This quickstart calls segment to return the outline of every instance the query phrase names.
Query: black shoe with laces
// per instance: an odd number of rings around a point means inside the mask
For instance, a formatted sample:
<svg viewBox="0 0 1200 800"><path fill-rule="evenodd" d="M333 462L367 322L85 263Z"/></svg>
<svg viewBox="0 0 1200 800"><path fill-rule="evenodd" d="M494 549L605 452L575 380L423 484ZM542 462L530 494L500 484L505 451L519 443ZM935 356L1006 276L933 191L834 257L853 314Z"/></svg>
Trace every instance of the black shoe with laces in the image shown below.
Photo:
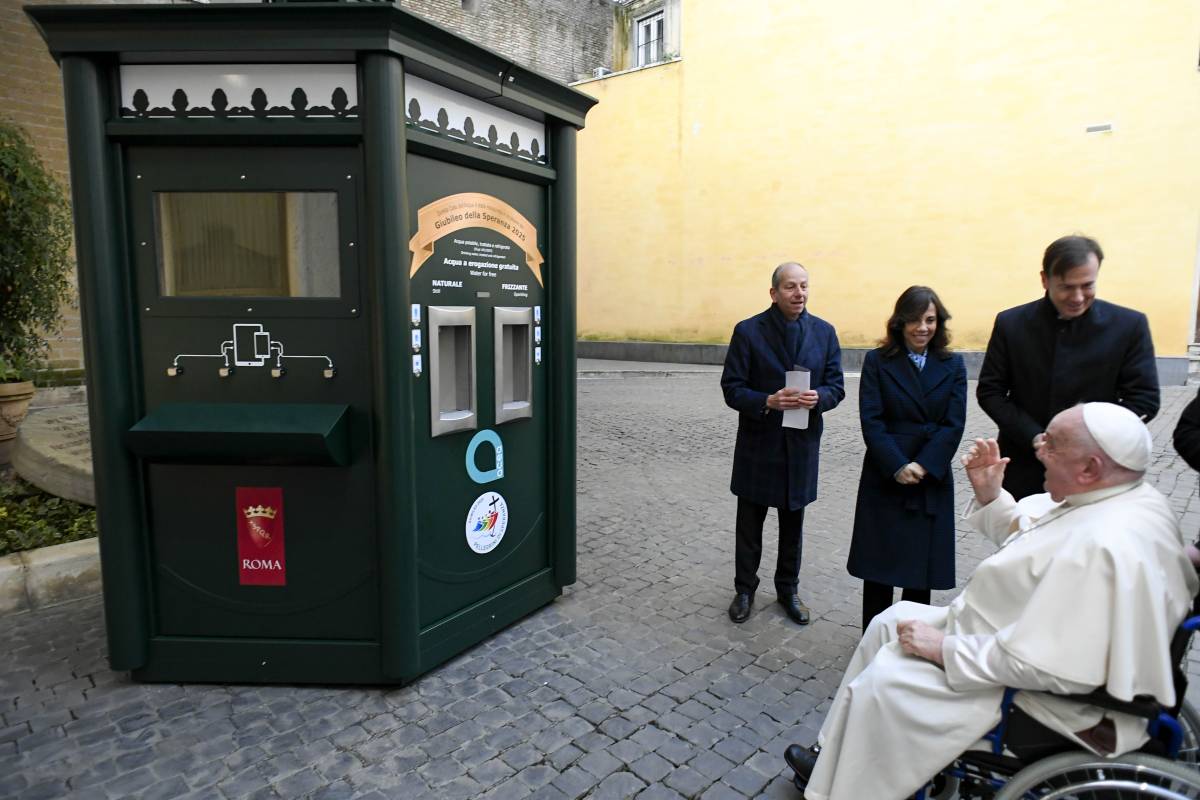
<svg viewBox="0 0 1200 800"><path fill-rule="evenodd" d="M784 757L787 764L795 773L795 783L798 788L802 789L806 787L815 766L820 749L815 745L809 748L805 748L798 744L791 744L785 751Z"/></svg>
<svg viewBox="0 0 1200 800"><path fill-rule="evenodd" d="M753 595L746 593L737 593L729 608L728 613L731 620L735 623L741 623L745 621L749 618L753 601Z"/></svg>
<svg viewBox="0 0 1200 800"><path fill-rule="evenodd" d="M802 603L796 594L779 596L778 601L783 607L786 614L791 620L800 625L805 625L809 624L810 618L810 611L808 607Z"/></svg>

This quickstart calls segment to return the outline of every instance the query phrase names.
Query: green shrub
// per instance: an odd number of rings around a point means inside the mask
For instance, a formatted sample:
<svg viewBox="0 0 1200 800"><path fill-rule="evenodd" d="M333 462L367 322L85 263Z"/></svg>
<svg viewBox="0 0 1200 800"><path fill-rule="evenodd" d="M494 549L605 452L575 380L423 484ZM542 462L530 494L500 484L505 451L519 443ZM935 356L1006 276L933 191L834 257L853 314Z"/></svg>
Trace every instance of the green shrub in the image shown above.
<svg viewBox="0 0 1200 800"><path fill-rule="evenodd" d="M75 541L98 535L95 509L91 507L46 493L18 478L14 477L10 480L0 479L0 556L41 547Z"/></svg>
<svg viewBox="0 0 1200 800"><path fill-rule="evenodd" d="M57 330L61 323L59 308L72 298L70 278L74 268L70 253L72 225L69 205L63 188L41 161L25 132L11 122L0 120L0 382L29 380L43 364L47 348L46 336Z"/></svg>

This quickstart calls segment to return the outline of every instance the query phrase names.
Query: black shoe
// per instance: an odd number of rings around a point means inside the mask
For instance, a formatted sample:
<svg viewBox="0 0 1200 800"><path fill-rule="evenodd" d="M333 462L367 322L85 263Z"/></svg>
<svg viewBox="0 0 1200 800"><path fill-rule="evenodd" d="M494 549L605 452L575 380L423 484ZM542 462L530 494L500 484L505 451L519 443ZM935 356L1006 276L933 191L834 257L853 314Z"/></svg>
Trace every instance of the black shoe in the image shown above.
<svg viewBox="0 0 1200 800"><path fill-rule="evenodd" d="M741 623L745 621L749 618L753 601L753 595L746 593L737 593L728 610L729 618L736 623Z"/></svg>
<svg viewBox="0 0 1200 800"><path fill-rule="evenodd" d="M789 767L795 772L796 778L795 782L798 788L806 787L815 766L820 749L815 745L810 748L804 748L798 744L788 745L784 755L785 760Z"/></svg>
<svg viewBox="0 0 1200 800"><path fill-rule="evenodd" d="M782 605L787 616L799 625L807 625L810 620L810 610L799 599L796 594L779 596L778 602Z"/></svg>

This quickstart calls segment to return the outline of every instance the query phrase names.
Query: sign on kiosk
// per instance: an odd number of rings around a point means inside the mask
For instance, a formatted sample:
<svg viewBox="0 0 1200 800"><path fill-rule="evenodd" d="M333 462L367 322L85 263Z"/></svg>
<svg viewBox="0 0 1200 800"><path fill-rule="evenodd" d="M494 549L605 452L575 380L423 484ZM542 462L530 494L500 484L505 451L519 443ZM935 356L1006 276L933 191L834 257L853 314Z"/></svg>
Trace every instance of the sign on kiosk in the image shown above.
<svg viewBox="0 0 1200 800"><path fill-rule="evenodd" d="M281 488L236 487L236 505L239 581L241 585L286 586L286 560L284 542L283 492Z"/></svg>

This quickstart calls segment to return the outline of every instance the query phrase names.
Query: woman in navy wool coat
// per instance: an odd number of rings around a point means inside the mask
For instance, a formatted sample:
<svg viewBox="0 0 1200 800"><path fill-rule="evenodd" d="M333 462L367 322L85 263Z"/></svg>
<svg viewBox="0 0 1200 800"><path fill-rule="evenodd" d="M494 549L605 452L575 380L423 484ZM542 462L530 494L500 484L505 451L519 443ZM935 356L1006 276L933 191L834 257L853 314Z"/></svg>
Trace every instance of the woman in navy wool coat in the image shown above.
<svg viewBox="0 0 1200 800"><path fill-rule="evenodd" d="M892 604L894 586L903 588L902 599L929 604L931 589L949 589L955 586L954 553L955 524L952 461L963 434L966 409L967 378L962 356L949 352L948 313L933 289L913 285L898 298L881 346L865 355L860 384L860 420L867 447L858 492L848 571L863 581L863 630L874 616Z"/></svg>

